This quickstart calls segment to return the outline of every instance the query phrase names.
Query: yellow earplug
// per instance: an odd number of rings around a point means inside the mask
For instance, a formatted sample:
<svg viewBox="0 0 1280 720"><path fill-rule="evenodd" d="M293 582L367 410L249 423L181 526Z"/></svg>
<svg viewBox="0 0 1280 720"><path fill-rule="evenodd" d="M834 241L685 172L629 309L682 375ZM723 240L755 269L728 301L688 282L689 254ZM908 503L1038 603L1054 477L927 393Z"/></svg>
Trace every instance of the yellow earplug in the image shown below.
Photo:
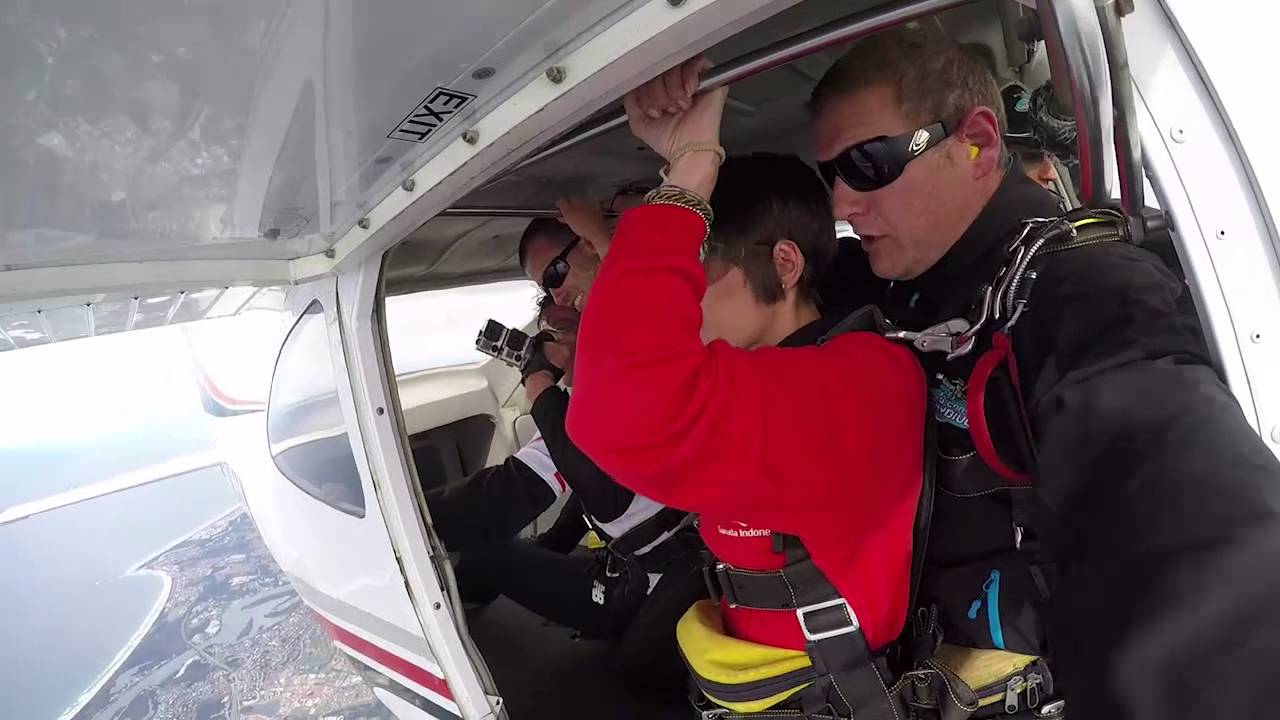
<svg viewBox="0 0 1280 720"><path fill-rule="evenodd" d="M969 145L969 159L974 160L978 158L980 154L980 150L978 146L974 145Z"/></svg>

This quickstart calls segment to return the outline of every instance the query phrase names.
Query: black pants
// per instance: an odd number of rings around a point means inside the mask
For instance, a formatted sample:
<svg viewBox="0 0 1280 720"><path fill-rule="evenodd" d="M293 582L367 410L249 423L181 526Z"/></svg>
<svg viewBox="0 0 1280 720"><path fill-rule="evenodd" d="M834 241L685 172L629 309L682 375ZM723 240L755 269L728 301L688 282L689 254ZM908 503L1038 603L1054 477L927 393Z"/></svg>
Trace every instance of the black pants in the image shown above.
<svg viewBox="0 0 1280 720"><path fill-rule="evenodd" d="M684 689L685 673L676 649L675 630L677 620L693 603L707 595L702 573L703 558L695 536L667 541L681 543L684 549L662 567L662 577L650 593L648 573L635 562L607 569L600 553L561 554L524 539L465 553L456 571L459 587L464 600L489 599L499 593L545 619L580 631L586 637L617 643L616 663L624 678L643 686Z"/></svg>

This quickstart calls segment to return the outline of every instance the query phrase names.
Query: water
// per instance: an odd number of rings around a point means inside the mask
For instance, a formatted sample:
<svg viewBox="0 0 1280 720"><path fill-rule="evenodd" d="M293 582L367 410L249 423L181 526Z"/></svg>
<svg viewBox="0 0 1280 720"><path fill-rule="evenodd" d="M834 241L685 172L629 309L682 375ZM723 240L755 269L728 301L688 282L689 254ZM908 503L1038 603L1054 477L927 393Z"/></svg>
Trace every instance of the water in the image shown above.
<svg viewBox="0 0 1280 720"><path fill-rule="evenodd" d="M148 616L163 589L163 579L153 575L128 575L135 565L233 507L237 501L220 470L214 468L71 506L0 528L0 701L4 716L29 720L55 720L106 671Z"/></svg>

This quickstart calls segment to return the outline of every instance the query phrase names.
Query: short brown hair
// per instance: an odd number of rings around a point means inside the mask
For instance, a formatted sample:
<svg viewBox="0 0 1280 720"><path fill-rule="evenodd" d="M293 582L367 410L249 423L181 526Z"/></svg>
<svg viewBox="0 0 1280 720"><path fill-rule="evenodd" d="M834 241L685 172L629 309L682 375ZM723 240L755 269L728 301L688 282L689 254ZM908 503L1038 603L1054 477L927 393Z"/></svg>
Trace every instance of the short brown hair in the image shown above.
<svg viewBox="0 0 1280 720"><path fill-rule="evenodd" d="M775 304L784 298L781 281L769 250L780 240L792 240L804 256L805 266L796 287L802 298L818 304L817 280L823 278L836 250L835 230L828 189L816 173L796 156L760 152L728 158L724 163L710 201L714 214L710 241L727 248L744 251L732 263L742 268L754 296L764 304Z"/></svg>
<svg viewBox="0 0 1280 720"><path fill-rule="evenodd" d="M910 24L886 30L859 41L826 72L813 91L809 101L810 113L817 115L836 98L871 87L885 85L893 89L904 115L913 122L921 126L941 120L950 132L968 111L979 106L987 107L996 114L1002 131L1006 124L1001 96L992 73L973 51L966 51L934 27Z"/></svg>

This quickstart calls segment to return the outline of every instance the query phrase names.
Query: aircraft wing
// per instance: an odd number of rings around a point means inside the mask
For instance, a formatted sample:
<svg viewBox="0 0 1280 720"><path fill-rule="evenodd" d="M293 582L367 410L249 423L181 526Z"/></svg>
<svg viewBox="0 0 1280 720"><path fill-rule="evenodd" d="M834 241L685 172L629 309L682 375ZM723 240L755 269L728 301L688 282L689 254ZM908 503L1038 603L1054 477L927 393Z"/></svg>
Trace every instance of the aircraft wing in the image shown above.
<svg viewBox="0 0 1280 720"><path fill-rule="evenodd" d="M0 526L16 522L53 510L122 491L176 477L200 470L222 465L222 457L212 449L177 457L167 461L120 474L108 479L46 497L0 509Z"/></svg>

